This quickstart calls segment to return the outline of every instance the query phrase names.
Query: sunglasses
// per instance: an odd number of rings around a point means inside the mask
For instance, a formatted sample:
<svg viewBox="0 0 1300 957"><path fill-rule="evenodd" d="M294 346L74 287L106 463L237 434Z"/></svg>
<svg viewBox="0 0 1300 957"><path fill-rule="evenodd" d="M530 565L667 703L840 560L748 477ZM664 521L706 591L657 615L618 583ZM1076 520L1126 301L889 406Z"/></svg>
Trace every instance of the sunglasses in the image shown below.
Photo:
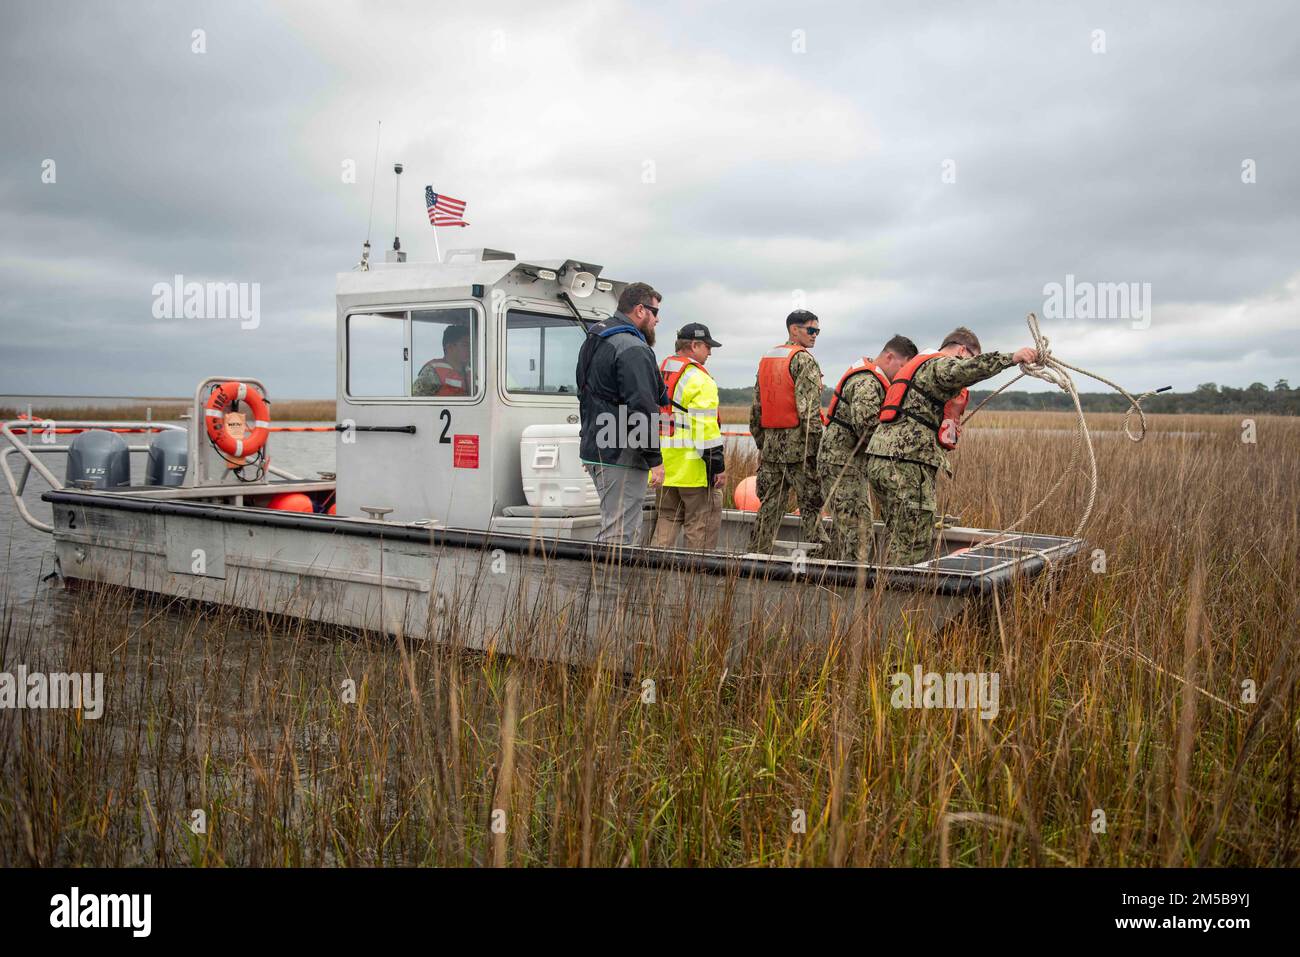
<svg viewBox="0 0 1300 957"><path fill-rule="evenodd" d="M809 336L815 337L819 335L821 330L817 327L807 326L803 329Z"/></svg>
<svg viewBox="0 0 1300 957"><path fill-rule="evenodd" d="M647 310L657 317L659 314L659 307L642 304L642 308Z"/></svg>

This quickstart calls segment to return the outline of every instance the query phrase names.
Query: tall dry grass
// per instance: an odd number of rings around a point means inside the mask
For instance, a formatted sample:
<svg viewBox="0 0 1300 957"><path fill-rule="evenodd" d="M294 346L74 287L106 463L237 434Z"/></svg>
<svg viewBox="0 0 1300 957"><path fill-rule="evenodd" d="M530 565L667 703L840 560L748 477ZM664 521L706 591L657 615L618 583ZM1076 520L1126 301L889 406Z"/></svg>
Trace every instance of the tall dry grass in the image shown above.
<svg viewBox="0 0 1300 957"><path fill-rule="evenodd" d="M1008 590L988 612L975 609L938 633L918 626L885 643L869 613L839 617L818 657L791 655L791 634L763 621L734 626L688 596L663 595L661 617L626 616L611 636L633 642L653 629L671 638L667 652L646 653L631 676L609 667L566 667L216 610L151 603L116 591L60 595L7 609L0 652L5 669L17 662L106 673L110 699L103 719L88 722L66 712L0 712L0 862L11 864L377 865L381 864L644 865L1295 865L1297 861L1297 595L1300 591L1300 422L1260 418L1256 445L1242 443L1240 421L1199 416L1195 422L1161 420L1143 446L1108 433L1095 441L1104 491L1086 536L1099 554ZM996 527L1017 517L1056 477L1069 455L1068 419L999 414L1003 427L968 431L940 503L972 524ZM991 722L964 711L893 709L889 676L919 663L928 671L998 672L1001 710ZM1033 524L1044 531L1069 532L1083 501L1079 478ZM564 625L522 607L510 627L538 634ZM441 622L438 638L456 639L455 616ZM205 833L190 829L194 809L206 811ZM741 641L747 649L739 666L724 650ZM355 704L340 695L346 680L357 685Z"/></svg>

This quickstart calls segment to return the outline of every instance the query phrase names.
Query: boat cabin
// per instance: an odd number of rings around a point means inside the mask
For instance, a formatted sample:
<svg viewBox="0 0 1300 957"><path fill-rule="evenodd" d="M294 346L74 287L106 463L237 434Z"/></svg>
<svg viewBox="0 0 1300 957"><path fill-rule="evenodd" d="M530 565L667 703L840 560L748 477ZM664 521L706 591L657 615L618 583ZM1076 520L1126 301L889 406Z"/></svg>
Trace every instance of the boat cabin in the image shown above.
<svg viewBox="0 0 1300 957"><path fill-rule="evenodd" d="M587 324L613 315L624 283L600 279L601 266L574 260L518 261L513 254L489 249L451 250L443 263L384 263L339 275L337 290L337 417L342 428L337 437L337 513L362 516L363 509L390 508L387 521L430 521L460 528L489 529L494 519L538 517L526 497L520 457L521 441L530 426L552 427L556 442L537 461L560 465L559 444L576 448L579 418L574 369ZM596 514L594 489L577 488L566 506L547 510L553 518ZM571 484L591 481L584 474L568 477Z"/></svg>

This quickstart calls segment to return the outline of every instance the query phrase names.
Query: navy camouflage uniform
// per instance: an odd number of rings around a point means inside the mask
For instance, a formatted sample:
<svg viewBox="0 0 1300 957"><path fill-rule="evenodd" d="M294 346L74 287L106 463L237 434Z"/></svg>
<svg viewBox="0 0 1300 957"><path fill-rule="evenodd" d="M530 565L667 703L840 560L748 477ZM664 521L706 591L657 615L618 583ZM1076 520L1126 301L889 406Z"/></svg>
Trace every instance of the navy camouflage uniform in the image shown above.
<svg viewBox="0 0 1300 957"><path fill-rule="evenodd" d="M938 444L937 432L942 420L942 403L954 398L961 390L999 373L1015 364L1010 353L991 352L968 358L944 355L925 363L916 373L902 408L933 424L933 428L901 414L891 422L880 423L868 445L867 476L888 537L887 564L911 565L931 558L937 513L936 480L939 468L951 473L945 452Z"/></svg>
<svg viewBox="0 0 1300 957"><path fill-rule="evenodd" d="M825 426L819 450L818 463L822 494L832 518L829 544L824 552L826 558L844 561L870 561L873 519L867 472L867 446L878 425L878 417L885 393L884 388L873 372L863 371L852 376L842 388L834 419Z"/></svg>
<svg viewBox="0 0 1300 957"><path fill-rule="evenodd" d="M761 424L761 395L756 382L749 423L751 434L760 452L755 491L761 503L748 548L752 552L770 553L777 530L785 514L790 492L794 493L801 515L801 541L824 545L828 540L819 515L823 502L817 468L817 456L823 428L821 416L822 377L820 367L809 351L794 354L790 366L794 382L796 405L800 422L792 428L763 428Z"/></svg>

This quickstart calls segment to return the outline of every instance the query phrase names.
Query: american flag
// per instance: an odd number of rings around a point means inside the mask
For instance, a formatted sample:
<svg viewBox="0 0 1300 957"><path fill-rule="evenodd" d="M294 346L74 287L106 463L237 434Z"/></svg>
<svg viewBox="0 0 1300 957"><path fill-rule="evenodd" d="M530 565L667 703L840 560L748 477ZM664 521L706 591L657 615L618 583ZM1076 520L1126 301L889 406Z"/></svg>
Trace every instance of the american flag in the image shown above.
<svg viewBox="0 0 1300 957"><path fill-rule="evenodd" d="M432 226L459 226L463 227L469 225L462 218L467 203L433 191L431 186L426 186L425 197L429 220Z"/></svg>

